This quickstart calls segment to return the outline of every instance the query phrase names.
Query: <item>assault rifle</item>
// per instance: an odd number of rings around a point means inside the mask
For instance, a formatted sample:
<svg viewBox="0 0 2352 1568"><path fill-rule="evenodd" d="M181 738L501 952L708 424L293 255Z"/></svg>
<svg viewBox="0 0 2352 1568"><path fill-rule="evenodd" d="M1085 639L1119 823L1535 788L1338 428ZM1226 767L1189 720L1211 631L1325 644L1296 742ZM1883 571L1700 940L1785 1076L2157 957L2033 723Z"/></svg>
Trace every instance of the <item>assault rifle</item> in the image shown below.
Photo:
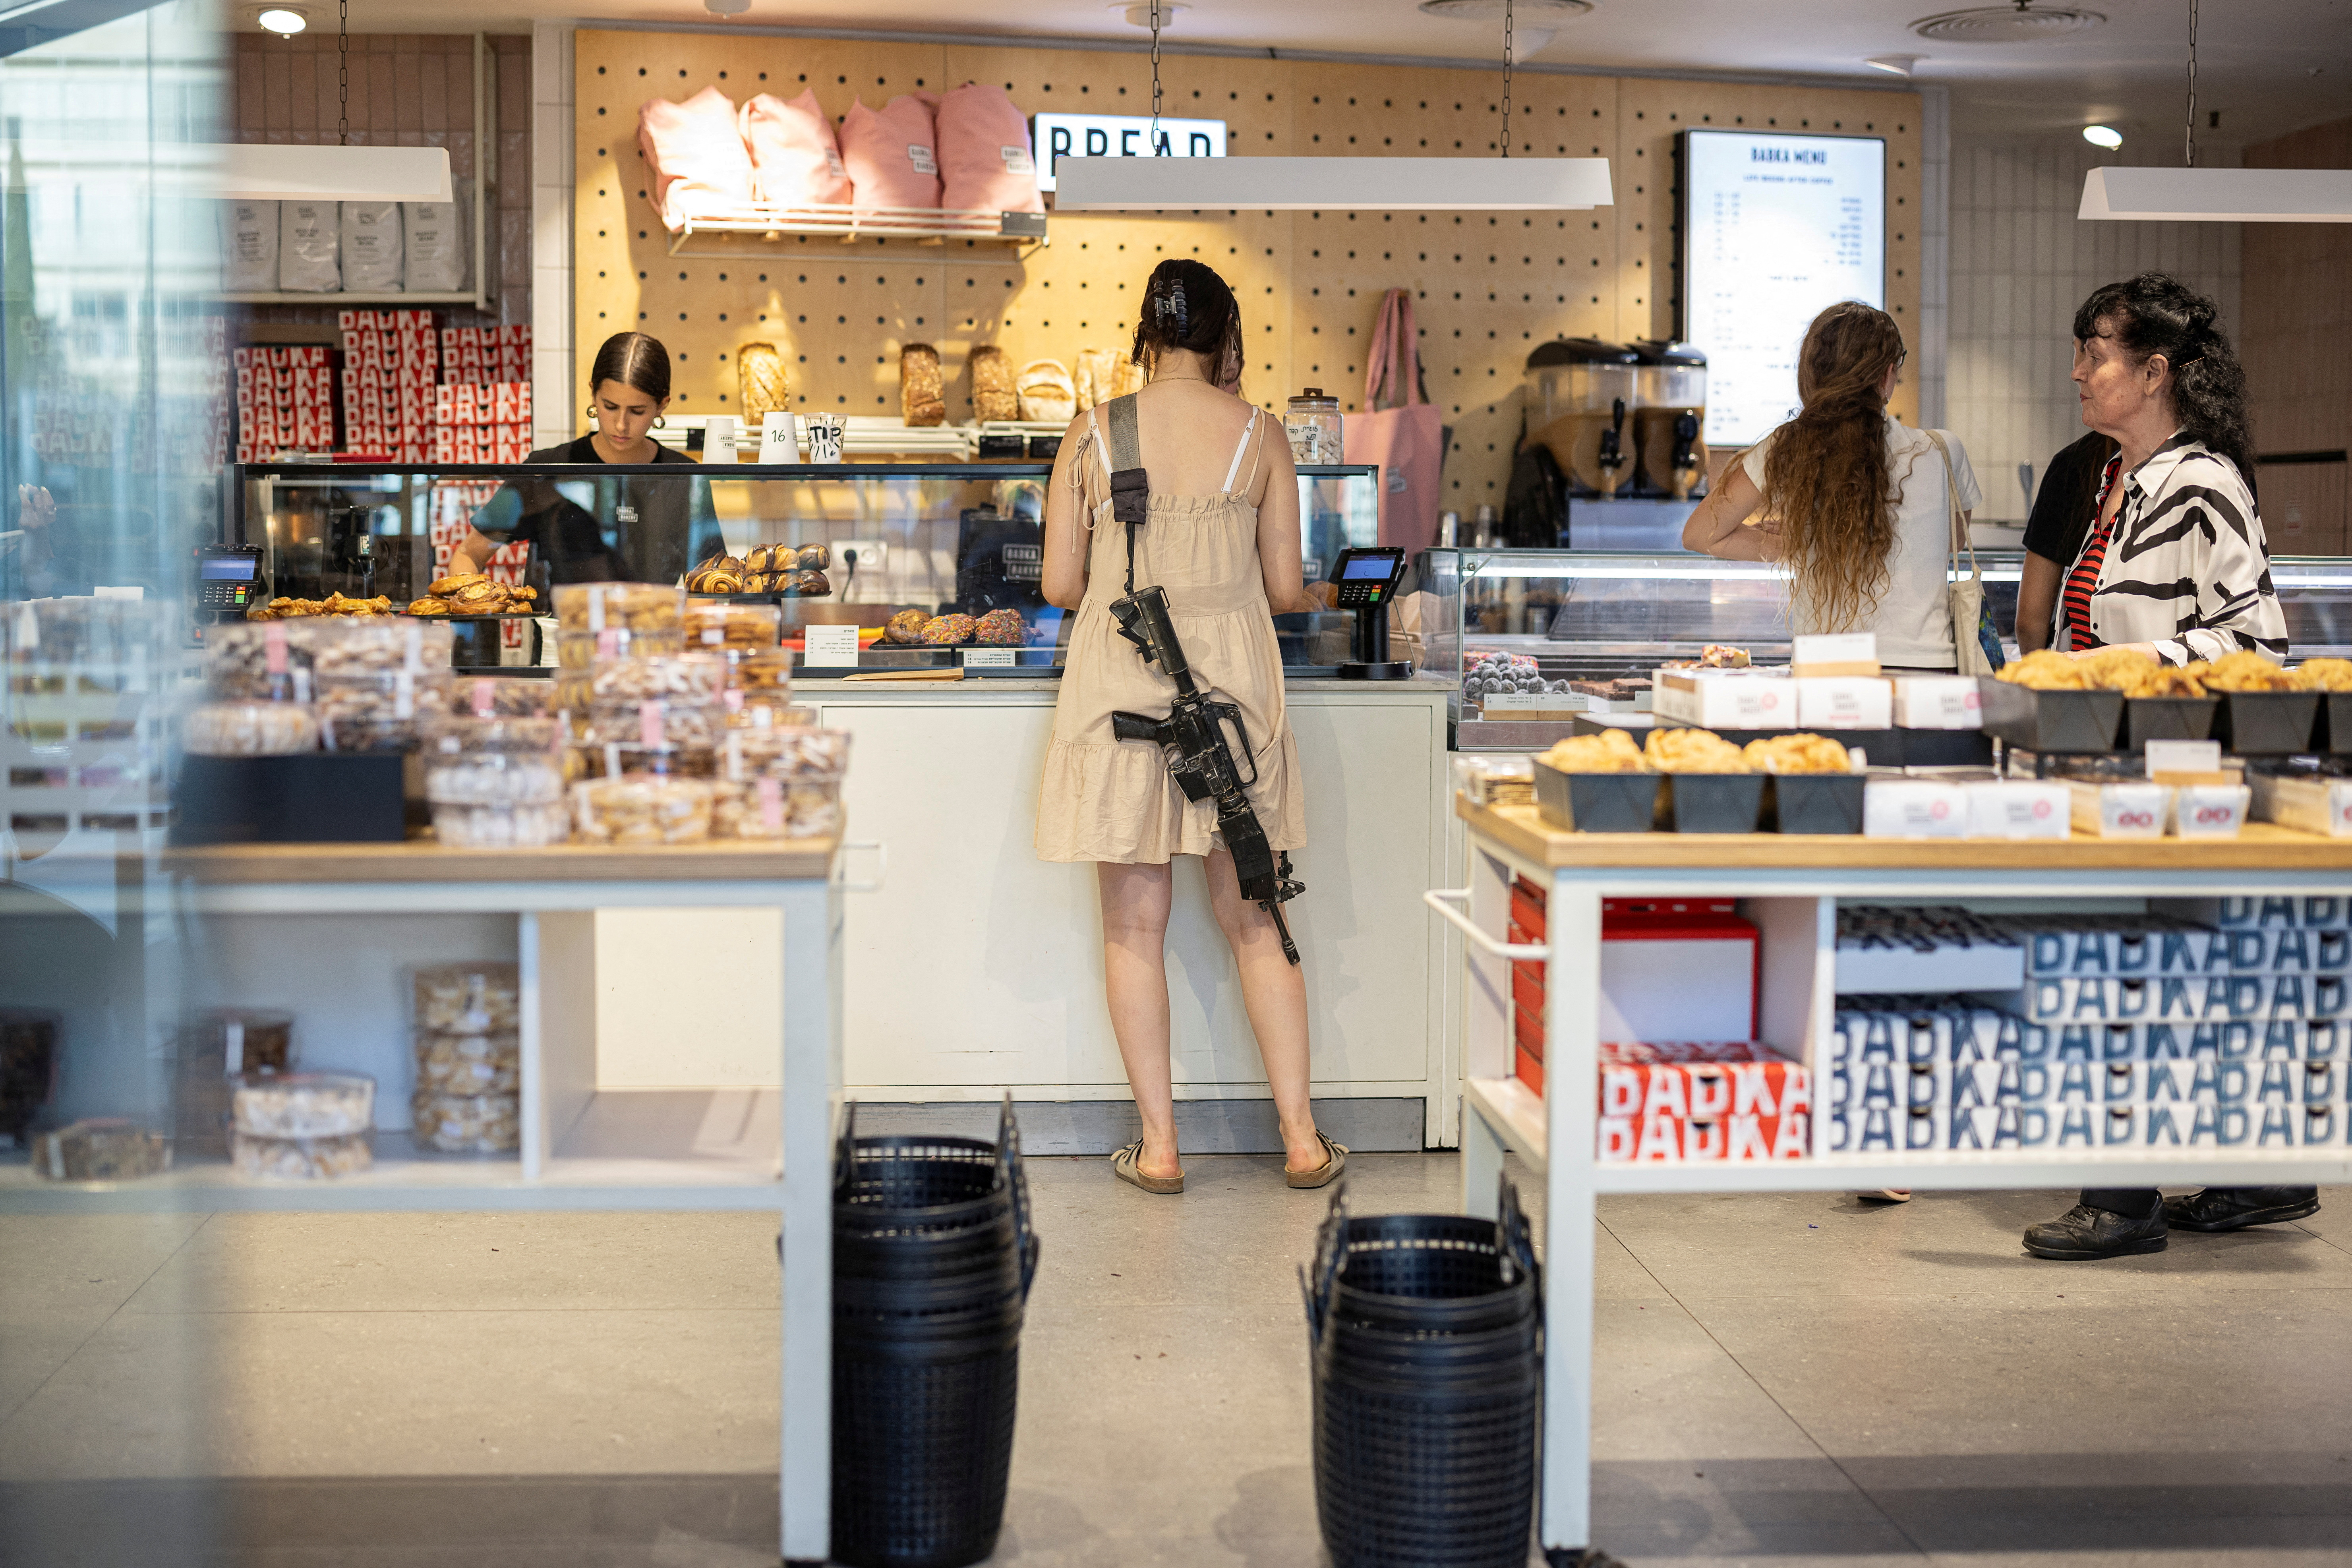
<svg viewBox="0 0 2352 1568"><path fill-rule="evenodd" d="M1114 734L1120 740L1152 741L1171 752L1171 773L1188 801L1215 800L1218 828L1234 860L1241 893L1265 909L1276 924L1286 956L1294 966L1301 962L1279 905L1304 891L1304 884L1292 878L1288 853L1274 851L1244 790L1256 783L1255 756L1237 705L1211 701L1197 688L1170 616L1165 589L1157 585L1131 592L1108 606L1122 636L1138 646L1148 662L1156 661L1177 687L1170 715L1161 721L1122 710L1111 714ZM1229 724L1250 772L1244 776L1224 731Z"/></svg>

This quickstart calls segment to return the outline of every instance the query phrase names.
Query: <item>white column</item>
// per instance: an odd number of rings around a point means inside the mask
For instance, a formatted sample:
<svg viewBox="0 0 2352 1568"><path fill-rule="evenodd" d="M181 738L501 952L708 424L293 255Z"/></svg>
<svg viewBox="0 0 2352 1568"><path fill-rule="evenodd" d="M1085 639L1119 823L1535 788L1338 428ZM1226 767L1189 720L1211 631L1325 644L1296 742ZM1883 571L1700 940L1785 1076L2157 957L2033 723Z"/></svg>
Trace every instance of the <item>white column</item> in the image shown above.
<svg viewBox="0 0 2352 1568"><path fill-rule="evenodd" d="M574 23L537 21L533 26L532 70L532 377L533 447L541 447L572 440L579 432L585 398L573 375L573 268L572 195L574 174Z"/></svg>

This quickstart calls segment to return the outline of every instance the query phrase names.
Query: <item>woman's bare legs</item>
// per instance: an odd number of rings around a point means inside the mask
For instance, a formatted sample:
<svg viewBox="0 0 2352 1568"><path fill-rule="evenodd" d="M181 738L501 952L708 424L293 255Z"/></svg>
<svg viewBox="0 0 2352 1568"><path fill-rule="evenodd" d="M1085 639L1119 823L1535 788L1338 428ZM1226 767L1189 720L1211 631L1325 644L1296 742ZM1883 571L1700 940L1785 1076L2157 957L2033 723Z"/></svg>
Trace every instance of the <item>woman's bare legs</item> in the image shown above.
<svg viewBox="0 0 2352 1568"><path fill-rule="evenodd" d="M1322 1168L1328 1157L1318 1140L1309 1099L1310 1060L1304 973L1286 958L1273 920L1260 906L1242 897L1231 854L1215 848L1205 858L1213 910L1237 959L1245 1006L1270 1083L1286 1154L1286 1169L1297 1173ZM1166 1058L1164 994L1160 1058Z"/></svg>
<svg viewBox="0 0 2352 1568"><path fill-rule="evenodd" d="M1137 1168L1147 1176L1171 1177L1181 1174L1172 1105L1169 1004L1165 963L1165 940L1171 908L1172 881L1171 866L1097 863L1105 949L1106 995L1114 1031L1141 1121L1143 1146Z"/></svg>

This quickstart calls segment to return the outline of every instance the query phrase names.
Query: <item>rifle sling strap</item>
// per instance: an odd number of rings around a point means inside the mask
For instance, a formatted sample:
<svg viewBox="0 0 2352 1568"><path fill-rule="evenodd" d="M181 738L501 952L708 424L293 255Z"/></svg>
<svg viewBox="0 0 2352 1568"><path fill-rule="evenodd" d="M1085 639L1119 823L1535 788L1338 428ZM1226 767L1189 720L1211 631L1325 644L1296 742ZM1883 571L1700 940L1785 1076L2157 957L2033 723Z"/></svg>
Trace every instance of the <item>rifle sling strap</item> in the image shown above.
<svg viewBox="0 0 2352 1568"><path fill-rule="evenodd" d="M1111 399L1098 405L1107 424L1110 461L1109 486L1113 519L1126 526L1128 554L1127 594L1134 594L1135 530L1147 521L1149 501L1148 478L1140 455L1136 396L1129 395Z"/></svg>

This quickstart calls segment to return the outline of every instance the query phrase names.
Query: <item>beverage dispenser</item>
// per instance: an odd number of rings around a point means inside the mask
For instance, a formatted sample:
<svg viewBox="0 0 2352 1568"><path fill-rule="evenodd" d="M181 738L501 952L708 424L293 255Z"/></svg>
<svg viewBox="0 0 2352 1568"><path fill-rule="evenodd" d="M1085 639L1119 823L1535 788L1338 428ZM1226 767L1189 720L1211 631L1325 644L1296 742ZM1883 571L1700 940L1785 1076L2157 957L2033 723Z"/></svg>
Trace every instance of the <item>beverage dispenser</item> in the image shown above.
<svg viewBox="0 0 2352 1568"><path fill-rule="evenodd" d="M1645 339L1635 343L1637 396L1633 423L1636 462L1634 494L1685 500L1702 485L1707 472L1708 453L1702 438L1706 410L1706 358L1691 344Z"/></svg>
<svg viewBox="0 0 2352 1568"><path fill-rule="evenodd" d="M1634 462L1637 357L1631 349L1589 338L1555 341L1538 347L1527 361L1524 374L1528 440L1547 449L1569 479L1572 496L1606 497L1632 493Z"/></svg>

